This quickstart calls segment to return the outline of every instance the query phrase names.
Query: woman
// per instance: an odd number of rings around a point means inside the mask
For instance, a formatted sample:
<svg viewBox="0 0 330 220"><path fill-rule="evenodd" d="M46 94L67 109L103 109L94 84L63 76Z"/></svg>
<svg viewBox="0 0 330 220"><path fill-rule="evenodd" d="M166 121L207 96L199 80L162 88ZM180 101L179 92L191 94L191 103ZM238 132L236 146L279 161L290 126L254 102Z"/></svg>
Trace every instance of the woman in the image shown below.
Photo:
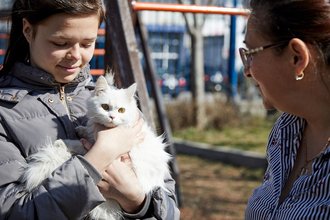
<svg viewBox="0 0 330 220"><path fill-rule="evenodd" d="M88 64L93 55L98 28L104 16L102 0L15 0L12 11L12 25L9 43L3 67L0 73L0 208L0 219L84 219L92 209L109 198L117 200L124 212L124 216L131 219L179 219L179 214L174 195L174 181L170 176L166 180L168 192L158 189L149 195L145 195L138 183L136 176L130 166L130 162L126 155L133 145L141 141L144 135L141 131L143 120L139 119L133 128L120 127L96 132L96 142L84 156L74 156L59 167L35 190L30 193L24 193L19 187L24 165L28 156L34 153L48 141L53 141L57 139L77 139L75 132L75 127L86 123L86 100L90 95L90 84L91 78Z"/></svg>
<svg viewBox="0 0 330 220"><path fill-rule="evenodd" d="M248 202L246 210L246 219L328 219L330 215L330 163L329 159L330 153L329 145L330 129L330 36L330 6L329 1L319 0L251 0L250 4L252 9L247 25L245 43L248 49L240 48L240 52L245 70L245 75L253 79L263 98L264 104L267 109L275 108L284 113L279 118L273 128L268 141L267 152L268 167L266 171L262 185L255 190Z"/></svg>

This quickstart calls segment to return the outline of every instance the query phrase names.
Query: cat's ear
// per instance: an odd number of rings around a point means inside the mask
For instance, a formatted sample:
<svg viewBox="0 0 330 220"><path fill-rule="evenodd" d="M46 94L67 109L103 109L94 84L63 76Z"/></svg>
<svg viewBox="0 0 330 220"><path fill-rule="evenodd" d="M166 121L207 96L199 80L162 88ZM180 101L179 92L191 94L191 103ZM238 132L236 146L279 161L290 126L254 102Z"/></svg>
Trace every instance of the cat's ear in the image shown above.
<svg viewBox="0 0 330 220"><path fill-rule="evenodd" d="M137 86L136 82L135 84L134 82L132 85L127 88L127 96L130 98L134 98L136 92Z"/></svg>
<svg viewBox="0 0 330 220"><path fill-rule="evenodd" d="M97 96L104 92L104 91L108 89L109 86L108 85L107 81L105 77L101 75L102 76L99 76L96 82L95 87L94 94Z"/></svg>
<svg viewBox="0 0 330 220"><path fill-rule="evenodd" d="M114 71L109 68L107 68L106 73L105 72L104 76L107 82L110 86L114 86L114 75L115 75Z"/></svg>

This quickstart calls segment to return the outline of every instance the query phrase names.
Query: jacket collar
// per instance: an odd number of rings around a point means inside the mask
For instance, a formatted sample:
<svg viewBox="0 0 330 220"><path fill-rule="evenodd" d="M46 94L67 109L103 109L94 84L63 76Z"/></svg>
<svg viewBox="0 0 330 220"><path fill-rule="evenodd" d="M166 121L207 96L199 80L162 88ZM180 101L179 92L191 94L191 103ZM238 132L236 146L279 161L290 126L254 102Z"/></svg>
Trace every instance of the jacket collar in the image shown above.
<svg viewBox="0 0 330 220"><path fill-rule="evenodd" d="M55 88L53 87L57 87L61 84L56 81L52 75L44 71L26 64L22 63L16 63L9 74L0 77L0 100L10 102L17 103L28 93L33 90L46 90ZM89 65L82 69L82 70L75 79L66 85L66 87L70 87L75 90L74 88L79 87L83 87L88 86L91 82L92 77L90 76Z"/></svg>
<svg viewBox="0 0 330 220"><path fill-rule="evenodd" d="M23 63L16 63L13 67L13 68L10 74L16 78L20 81L25 84L29 84L33 86L40 87L52 87L58 85L59 85L59 83L55 81L54 77L50 74L42 70ZM89 70L89 65L88 65L84 68L83 68L76 78L67 85L76 85L86 80L90 77Z"/></svg>

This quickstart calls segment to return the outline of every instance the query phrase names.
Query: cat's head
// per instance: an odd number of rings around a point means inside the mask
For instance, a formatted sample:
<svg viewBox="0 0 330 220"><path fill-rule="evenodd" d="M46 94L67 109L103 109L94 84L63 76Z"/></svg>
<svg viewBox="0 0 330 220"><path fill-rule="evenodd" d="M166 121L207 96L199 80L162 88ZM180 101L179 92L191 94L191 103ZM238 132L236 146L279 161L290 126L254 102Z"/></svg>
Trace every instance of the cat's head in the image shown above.
<svg viewBox="0 0 330 220"><path fill-rule="evenodd" d="M90 99L88 103L88 116L95 122L103 125L107 127L114 127L118 125L125 124L132 124L136 119L138 109L135 97L136 89L136 82L127 88L121 89L116 88L114 85L109 85L109 80L102 76L100 76L96 82L94 93Z"/></svg>

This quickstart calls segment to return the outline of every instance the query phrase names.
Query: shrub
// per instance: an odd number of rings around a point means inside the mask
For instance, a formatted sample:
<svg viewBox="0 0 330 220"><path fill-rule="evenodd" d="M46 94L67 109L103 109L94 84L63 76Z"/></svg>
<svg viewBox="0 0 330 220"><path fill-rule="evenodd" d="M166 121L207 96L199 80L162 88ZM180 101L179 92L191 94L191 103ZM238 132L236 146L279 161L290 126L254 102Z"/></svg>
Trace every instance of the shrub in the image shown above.
<svg viewBox="0 0 330 220"><path fill-rule="evenodd" d="M238 108L222 99L218 97L214 97L211 101L205 101L205 106L207 126L208 129L212 129L212 128L221 130L225 125L235 125L239 123L241 119ZM191 100L177 100L179 99L166 103L166 110L170 125L173 130L178 130L188 128L194 126L193 106Z"/></svg>

